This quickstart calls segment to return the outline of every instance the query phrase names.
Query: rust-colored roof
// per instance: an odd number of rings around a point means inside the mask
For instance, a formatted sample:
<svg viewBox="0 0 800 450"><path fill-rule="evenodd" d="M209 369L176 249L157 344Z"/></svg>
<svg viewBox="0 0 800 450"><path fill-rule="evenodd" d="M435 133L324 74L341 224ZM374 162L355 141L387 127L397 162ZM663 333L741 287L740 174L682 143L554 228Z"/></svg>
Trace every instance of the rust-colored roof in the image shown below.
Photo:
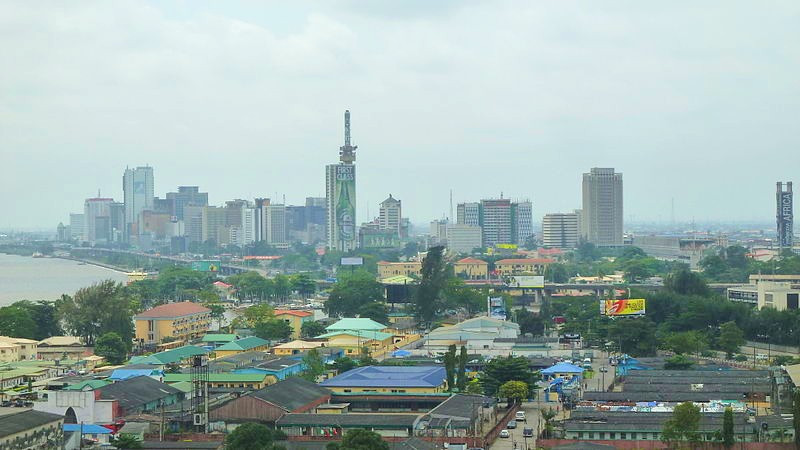
<svg viewBox="0 0 800 450"><path fill-rule="evenodd" d="M485 261L479 259L467 257L457 261L457 264L480 264L487 265L489 264Z"/></svg>
<svg viewBox="0 0 800 450"><path fill-rule="evenodd" d="M284 315L291 315L299 317L307 317L313 315L313 313L308 311L298 310L284 310L280 309L282 310L274 310L274 314L275 316Z"/></svg>
<svg viewBox="0 0 800 450"><path fill-rule="evenodd" d="M185 301L186 302L171 303L158 306L138 314L135 318L164 318L179 317L210 312L210 309L196 303Z"/></svg>
<svg viewBox="0 0 800 450"><path fill-rule="evenodd" d="M552 259L542 258L523 258L519 259L505 259L497 261L494 265L509 264L521 265L538 264L547 264L556 262Z"/></svg>

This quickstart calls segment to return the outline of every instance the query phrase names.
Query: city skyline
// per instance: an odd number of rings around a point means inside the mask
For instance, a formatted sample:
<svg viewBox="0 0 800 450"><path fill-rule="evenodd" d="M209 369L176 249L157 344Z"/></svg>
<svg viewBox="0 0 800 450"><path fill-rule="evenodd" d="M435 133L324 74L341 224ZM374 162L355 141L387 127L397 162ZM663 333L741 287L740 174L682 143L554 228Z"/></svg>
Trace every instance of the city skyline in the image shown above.
<svg viewBox="0 0 800 450"><path fill-rule="evenodd" d="M299 204L307 196L323 197L325 188L319 168L330 163L342 140L340 112L349 108L358 118L353 140L360 146L357 224L369 220L388 191L403 199L405 215L418 224L448 214L450 189L456 203L491 196L532 199L537 223L545 214L580 208L580 175L591 167L614 167L626 176L625 221L671 219L672 200L677 221L774 221L774 180L791 181L800 159L793 118L800 109L800 87L794 80L800 61L790 43L800 41L800 32L792 21L800 6L789 1L766 10L756 5L646 5L633 2L621 8L592 4L558 4L445 2L423 9L420 4L296 3L271 7L239 3L220 5L167 2L162 4L132 3L33 9L28 3L4 4L0 10L17 32L0 42L0 50L16 61L0 78L3 125L0 141L4 193L0 201L2 229L51 229L97 190L121 202L120 168L148 165L157 169L156 193L164 193L180 185L205 185L213 205L234 198L286 195L287 203ZM63 23L82 23L82 33L58 25ZM113 36L103 42L88 36Z"/></svg>

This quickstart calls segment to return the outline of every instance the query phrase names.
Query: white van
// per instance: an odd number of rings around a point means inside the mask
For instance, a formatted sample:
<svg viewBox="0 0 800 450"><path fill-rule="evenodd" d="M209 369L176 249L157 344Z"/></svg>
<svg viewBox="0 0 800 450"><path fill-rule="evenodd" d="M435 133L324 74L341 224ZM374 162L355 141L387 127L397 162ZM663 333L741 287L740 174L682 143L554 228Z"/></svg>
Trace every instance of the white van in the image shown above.
<svg viewBox="0 0 800 450"><path fill-rule="evenodd" d="M515 416L515 420L518 421L525 421L526 419L525 412L523 411L517 411Z"/></svg>

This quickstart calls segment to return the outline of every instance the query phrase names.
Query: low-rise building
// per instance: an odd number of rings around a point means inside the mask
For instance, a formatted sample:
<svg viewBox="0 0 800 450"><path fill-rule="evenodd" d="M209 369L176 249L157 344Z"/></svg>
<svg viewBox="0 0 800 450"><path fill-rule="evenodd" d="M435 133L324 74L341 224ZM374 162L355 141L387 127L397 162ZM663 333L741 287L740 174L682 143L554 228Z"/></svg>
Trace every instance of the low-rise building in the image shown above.
<svg viewBox="0 0 800 450"><path fill-rule="evenodd" d="M188 340L200 337L207 332L211 323L210 309L195 303L186 301L184 302L172 303L161 305L143 312L135 316L136 339L142 344L150 346L161 344L166 337L181 340Z"/></svg>
<svg viewBox="0 0 800 450"><path fill-rule="evenodd" d="M342 435L352 429L367 429L385 437L412 437L419 416L411 414L323 414L303 413L301 414L287 414L277 420L276 426L287 435L290 441L311 437L327 437L331 440L341 439Z"/></svg>
<svg viewBox="0 0 800 450"><path fill-rule="evenodd" d="M394 341L394 334L378 331L361 331L357 330L353 331L348 330L346 331L332 331L316 337L316 339L322 339L326 340L326 346L342 348L347 356L351 357L360 355L365 347L371 355L377 355L385 353L392 348Z"/></svg>
<svg viewBox="0 0 800 450"><path fill-rule="evenodd" d="M480 280L488 278L488 262L474 258L464 258L454 263L454 274L458 277L469 280Z"/></svg>
<svg viewBox="0 0 800 450"><path fill-rule="evenodd" d="M182 347L155 353L148 355L136 356L130 359L130 364L149 364L158 366L162 366L170 364L177 364L188 361L195 356L200 356L205 355L209 352L205 349L197 346L188 345Z"/></svg>
<svg viewBox="0 0 800 450"><path fill-rule="evenodd" d="M292 329L291 338L296 339L300 338L303 323L309 322L313 321L313 312L301 310L293 310L278 309L274 310L275 318L282 320L288 324Z"/></svg>
<svg viewBox="0 0 800 450"><path fill-rule="evenodd" d="M283 380L300 374L307 369L305 362L301 359L296 359L293 357L280 357L278 358L271 358L258 363L252 366L235 370L234 373L257 374L263 374L272 376L277 380Z"/></svg>
<svg viewBox="0 0 800 450"><path fill-rule="evenodd" d="M324 404L330 401L331 394L329 390L298 377L292 377L267 387L242 396L227 402L211 410L209 416L211 421L224 421L228 429L241 423L256 422L274 425L277 420L290 413L302 413L313 412L317 406Z"/></svg>
<svg viewBox="0 0 800 450"><path fill-rule="evenodd" d="M776 309L780 311L787 310L796 310L800 305L800 282L796 283L780 281L758 281L755 283L727 288L727 296L730 301L745 303L754 306L760 309L767 307Z"/></svg>
<svg viewBox="0 0 800 450"><path fill-rule="evenodd" d="M377 263L378 273L378 278L383 279L399 275L406 276L422 277L421 276L422 263L418 261L400 262L391 262L381 261Z"/></svg>
<svg viewBox="0 0 800 450"><path fill-rule="evenodd" d="M204 345L213 346L211 347L216 348L233 341L241 338L238 335L234 334L210 333L206 333L201 340Z"/></svg>
<svg viewBox="0 0 800 450"><path fill-rule="evenodd" d="M283 356L296 354L324 346L324 342L316 342L300 340L293 340L293 341L275 346L272 349L272 353L275 355Z"/></svg>
<svg viewBox="0 0 800 450"><path fill-rule="evenodd" d="M248 337L232 341L217 348L214 352L216 356L220 358L251 351L268 351L269 349L270 342L264 339L254 336Z"/></svg>
<svg viewBox="0 0 800 450"><path fill-rule="evenodd" d="M0 449L28 449L59 450L63 448L63 415L30 410L0 416Z"/></svg>
<svg viewBox="0 0 800 450"><path fill-rule="evenodd" d="M270 374L261 373L237 373L208 373L208 385L209 389L241 389L252 390L261 389L267 386L274 384L278 381L276 377ZM164 375L164 382L170 384L184 382L191 382L191 374L187 373L182 373L170 374L168 373Z"/></svg>
<svg viewBox="0 0 800 450"><path fill-rule="evenodd" d="M495 271L501 275L507 276L510 275L544 275L547 266L555 262L554 260L546 258L513 258L509 259L503 259L495 262Z"/></svg>
<svg viewBox="0 0 800 450"><path fill-rule="evenodd" d="M37 358L37 353L38 341L29 339L4 336L0 336L0 348L5 348L3 344L10 344L18 347L16 352L17 358L16 360L32 360ZM0 360L5 361L4 354L0 350Z"/></svg>
<svg viewBox="0 0 800 450"><path fill-rule="evenodd" d="M86 356L90 356L92 352L91 348L82 343L79 337L71 336L53 336L38 342L37 348L37 358L44 360L56 360L71 359L78 360Z"/></svg>
<svg viewBox="0 0 800 450"><path fill-rule="evenodd" d="M411 393L415 394L426 393L430 394L443 392L447 390L446 374L443 366L364 366L346 372L330 379L323 381L320 385L329 389L335 393Z"/></svg>
<svg viewBox="0 0 800 450"><path fill-rule="evenodd" d="M496 339L516 339L520 334L519 325L513 322L482 316L466 320L451 326L445 326L434 329L425 337L425 347L432 351L445 351L451 345L464 346L469 350L477 350L475 351L494 349Z"/></svg>

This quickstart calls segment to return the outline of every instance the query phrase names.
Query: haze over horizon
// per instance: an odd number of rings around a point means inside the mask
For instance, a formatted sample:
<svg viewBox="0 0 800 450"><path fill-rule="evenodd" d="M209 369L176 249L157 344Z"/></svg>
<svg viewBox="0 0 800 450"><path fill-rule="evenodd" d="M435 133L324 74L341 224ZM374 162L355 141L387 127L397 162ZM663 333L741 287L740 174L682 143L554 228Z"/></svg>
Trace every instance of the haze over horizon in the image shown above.
<svg viewBox="0 0 800 450"><path fill-rule="evenodd" d="M581 207L581 174L593 167L613 167L624 174L625 219L668 221L673 197L677 221L775 221L775 181L794 181L800 167L800 137L796 131L800 108L800 26L800 2L780 1L761 4L734 1L649 3L635 1L562 3L459 1L362 2L350 1L271 3L192 1L157 2L0 2L0 152L0 229L47 229L83 210L83 200L100 192L121 202L123 169L146 164L154 167L157 197L184 185L199 185L214 205L234 198L273 197L298 205L307 196L324 196L324 164L335 163L343 137L343 111L349 108L357 151L358 223L369 220L389 193L403 201L403 215L420 224L448 214L450 188L454 203L492 197L525 198L532 200L535 222L548 212L567 212Z"/></svg>

